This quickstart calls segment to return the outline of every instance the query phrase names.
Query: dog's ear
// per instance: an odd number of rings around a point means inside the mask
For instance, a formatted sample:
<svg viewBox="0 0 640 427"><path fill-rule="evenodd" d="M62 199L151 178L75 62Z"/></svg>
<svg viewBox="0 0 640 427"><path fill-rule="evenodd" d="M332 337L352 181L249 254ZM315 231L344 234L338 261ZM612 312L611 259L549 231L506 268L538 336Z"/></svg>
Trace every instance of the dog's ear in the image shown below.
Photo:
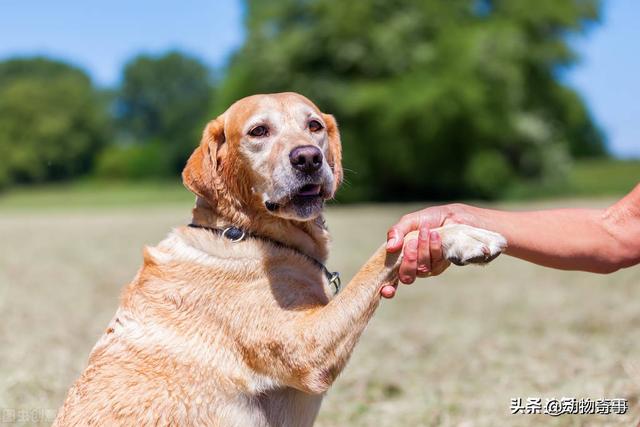
<svg viewBox="0 0 640 427"><path fill-rule="evenodd" d="M335 194L343 179L342 159L341 140L336 120L331 114L323 114L323 118L325 122L328 138L328 153L327 160L333 171L334 177L334 186L333 193Z"/></svg>
<svg viewBox="0 0 640 427"><path fill-rule="evenodd" d="M208 123L204 130L201 142L189 158L182 173L183 185L192 192L208 201L214 201L217 197L217 193L222 184L220 179L218 153L221 146L225 143L224 124L224 120L221 116Z"/></svg>

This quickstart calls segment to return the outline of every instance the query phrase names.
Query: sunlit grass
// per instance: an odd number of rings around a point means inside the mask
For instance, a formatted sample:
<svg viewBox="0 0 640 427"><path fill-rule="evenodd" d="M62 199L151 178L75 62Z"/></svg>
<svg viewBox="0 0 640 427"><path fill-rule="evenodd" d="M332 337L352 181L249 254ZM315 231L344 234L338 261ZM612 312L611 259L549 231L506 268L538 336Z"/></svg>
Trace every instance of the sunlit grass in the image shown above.
<svg viewBox="0 0 640 427"><path fill-rule="evenodd" d="M81 181L76 183L62 184L54 184L42 186L16 188L0 194L0 209L45 209L50 210L74 208L80 208L85 209L136 206L145 206L151 204L173 204L193 201L194 197L179 181L158 182L154 181L128 182Z"/></svg>
<svg viewBox="0 0 640 427"><path fill-rule="evenodd" d="M584 160L576 163L571 173L569 181L569 187L572 192L579 195L608 195L623 194L631 190L636 184L640 183L640 160L634 160L624 161L603 159L605 160Z"/></svg>
<svg viewBox="0 0 640 427"><path fill-rule="evenodd" d="M66 184L54 184L42 186L19 187L0 193L0 209L43 209L50 210L74 208L79 209L106 208L168 204L179 204L193 201L194 196L176 179L175 181L145 181L111 182L87 180ZM606 196L621 196L633 188L640 180L640 161L625 161L606 159L576 161L565 184L551 187L531 186L518 187L508 194L506 200L516 200L577 197ZM416 200L426 199L416 194Z"/></svg>
<svg viewBox="0 0 640 427"><path fill-rule="evenodd" d="M632 268L607 276L549 270L503 256L487 267L453 267L443 275L402 287L396 300L383 301L346 368L327 395L317 423L319 427L471 426L475 427L548 425L555 426L627 426L638 420L640 392L629 371L640 354L640 307L640 270ZM171 192L137 188L131 202L119 200L108 209L78 209L80 202L96 200L94 195L83 194L89 189L74 189L74 204L44 213L37 209L7 209L0 212L0 403L6 408L44 408L56 412L70 386L86 364L87 355L115 312L121 287L134 276L142 261L142 245L158 243L172 227L188 222L192 198L176 202L182 196L176 184ZM345 284L384 239L386 229L403 213L417 209L418 205L372 205L329 208L326 221L334 237L329 267L342 272ZM567 415L561 417L510 415L510 399L514 397L566 398L629 398L630 410L626 416L593 416ZM548 202L534 204L510 203L509 207L523 209L551 206ZM608 200L581 200L583 206L604 206ZM574 200L555 200L553 206L578 203ZM123 188L112 194L131 194ZM164 193L171 203L160 203Z"/></svg>

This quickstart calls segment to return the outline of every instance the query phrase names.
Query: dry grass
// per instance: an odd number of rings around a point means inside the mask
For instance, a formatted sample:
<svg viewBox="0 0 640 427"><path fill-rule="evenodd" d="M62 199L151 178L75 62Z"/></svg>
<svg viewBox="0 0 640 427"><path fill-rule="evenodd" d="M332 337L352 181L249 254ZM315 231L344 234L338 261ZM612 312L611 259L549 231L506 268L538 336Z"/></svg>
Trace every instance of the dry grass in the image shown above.
<svg viewBox="0 0 640 427"><path fill-rule="evenodd" d="M508 426L553 425L557 426L628 425L638 418L639 385L628 375L640 353L640 270L636 268L605 276L547 270L503 256L487 268L453 268L444 275L403 288L394 301L384 301L342 376L328 394L317 424L321 426ZM83 368L88 353L115 310L120 288L133 276L140 263L142 244L160 241L170 227L188 221L189 205L174 205L83 211L76 209L39 212L35 209L0 212L0 408L50 408L51 415L61 403L68 387ZM331 267L340 269L349 278L383 238L386 228L402 213L413 209L409 206L332 207L327 218L335 240ZM509 415L510 398L531 396L546 398L576 397L581 398L621 397L630 399L631 409L626 416L564 416L558 417Z"/></svg>

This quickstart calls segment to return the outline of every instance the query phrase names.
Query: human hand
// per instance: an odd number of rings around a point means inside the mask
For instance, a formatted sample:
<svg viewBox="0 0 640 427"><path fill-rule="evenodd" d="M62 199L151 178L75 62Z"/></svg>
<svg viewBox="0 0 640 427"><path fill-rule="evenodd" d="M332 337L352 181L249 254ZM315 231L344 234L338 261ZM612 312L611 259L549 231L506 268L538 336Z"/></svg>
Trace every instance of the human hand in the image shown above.
<svg viewBox="0 0 640 427"><path fill-rule="evenodd" d="M405 284L412 284L416 277L426 277L440 275L450 264L443 256L440 235L432 229L450 222L449 210L447 206L429 208L403 216L398 223L389 229L387 236L387 252L396 252L403 248L403 258L398 272L400 281ZM386 298L392 298L396 292L396 286L388 285L381 288L381 295ZM408 238L405 242L404 238L407 234L416 230L418 231L417 238Z"/></svg>

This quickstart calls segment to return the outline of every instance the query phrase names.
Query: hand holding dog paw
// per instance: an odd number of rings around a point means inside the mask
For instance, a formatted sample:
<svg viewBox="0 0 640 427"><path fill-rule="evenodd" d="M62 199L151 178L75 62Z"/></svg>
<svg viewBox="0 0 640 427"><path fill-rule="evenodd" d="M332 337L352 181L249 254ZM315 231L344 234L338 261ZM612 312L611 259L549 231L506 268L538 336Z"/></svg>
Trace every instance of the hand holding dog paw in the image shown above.
<svg viewBox="0 0 640 427"><path fill-rule="evenodd" d="M413 231L406 235L404 239L402 261L398 271L398 275L401 282L405 284L409 284L413 283L416 277L427 277L439 275L447 269L450 264L443 256L442 242L439 233L430 229L427 222L423 221L419 223L418 231ZM397 289L397 284L393 285L386 285L381 290L381 295L386 298L393 298Z"/></svg>
<svg viewBox="0 0 640 427"><path fill-rule="evenodd" d="M454 204L427 208L404 216L388 231L386 248L389 253L395 253L402 249L402 257L398 272L399 280L405 284L410 284L418 277L426 277L440 275L452 262L458 265L475 264L486 264L499 255L506 247L507 242L500 234L464 224L475 224L475 219L462 204ZM395 294L397 286L389 285L382 287L381 295L386 298L392 298Z"/></svg>

